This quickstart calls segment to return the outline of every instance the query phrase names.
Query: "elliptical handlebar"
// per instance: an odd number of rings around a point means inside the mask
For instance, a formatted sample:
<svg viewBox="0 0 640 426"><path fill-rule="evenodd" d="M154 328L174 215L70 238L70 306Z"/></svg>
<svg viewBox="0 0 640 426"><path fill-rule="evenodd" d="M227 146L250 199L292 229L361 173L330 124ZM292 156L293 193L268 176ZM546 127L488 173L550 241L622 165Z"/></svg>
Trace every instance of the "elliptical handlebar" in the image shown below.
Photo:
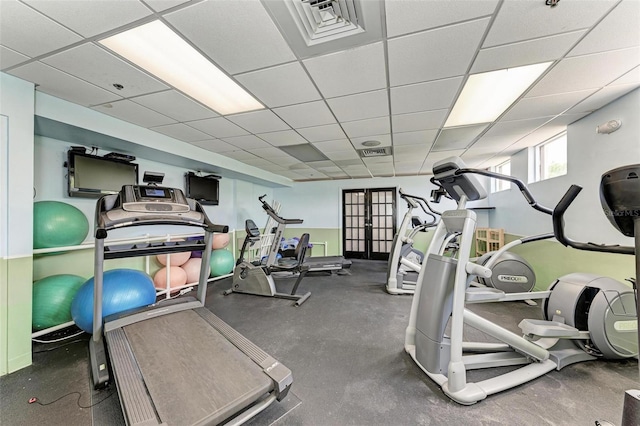
<svg viewBox="0 0 640 426"><path fill-rule="evenodd" d="M566 236L564 226L564 215L570 205L577 197L583 188L577 185L572 185L558 203L552 213L553 226L555 237L561 244L581 250L635 255L635 248L626 246L614 245L597 244L589 242L585 243L573 241Z"/></svg>
<svg viewBox="0 0 640 426"><path fill-rule="evenodd" d="M286 219L282 217L273 209L271 205L264 201L266 194L258 197L259 201L262 203L262 207L270 217L272 217L276 222L284 224L302 224L304 220L300 219Z"/></svg>
<svg viewBox="0 0 640 426"><path fill-rule="evenodd" d="M462 168L455 171L453 175L460 175L469 173L472 174L476 174L510 182L516 185L529 205L533 208L543 213L551 215L553 210L538 203L526 185L521 180L514 177L497 173L484 170L467 168Z"/></svg>
<svg viewBox="0 0 640 426"><path fill-rule="evenodd" d="M433 209L430 204L425 198L418 196L407 194L403 192L402 188L400 188L399 191L401 198L408 202L411 200L416 202L426 214L432 217L432 221L428 224L435 224L437 220L436 215L441 216L442 213Z"/></svg>

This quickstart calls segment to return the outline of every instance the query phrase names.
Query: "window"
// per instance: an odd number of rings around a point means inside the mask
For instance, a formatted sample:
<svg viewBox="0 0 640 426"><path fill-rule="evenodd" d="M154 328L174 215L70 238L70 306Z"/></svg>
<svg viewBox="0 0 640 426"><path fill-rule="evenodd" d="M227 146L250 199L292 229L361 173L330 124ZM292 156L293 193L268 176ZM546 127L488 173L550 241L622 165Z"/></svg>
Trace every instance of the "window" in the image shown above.
<svg viewBox="0 0 640 426"><path fill-rule="evenodd" d="M535 147L535 181L539 181L567 174L567 138L566 132L540 144Z"/></svg>
<svg viewBox="0 0 640 426"><path fill-rule="evenodd" d="M497 192L505 190L510 188L511 183L509 181L494 179L492 179L492 192ZM493 172L505 175L511 175L510 160L508 160L500 164L491 168Z"/></svg>

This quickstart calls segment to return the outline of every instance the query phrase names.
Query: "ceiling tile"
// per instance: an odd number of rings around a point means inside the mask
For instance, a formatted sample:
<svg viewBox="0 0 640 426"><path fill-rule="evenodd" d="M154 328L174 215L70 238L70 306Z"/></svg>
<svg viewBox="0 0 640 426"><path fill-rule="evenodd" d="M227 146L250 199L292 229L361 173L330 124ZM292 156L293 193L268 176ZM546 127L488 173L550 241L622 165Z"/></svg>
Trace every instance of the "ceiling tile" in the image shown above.
<svg viewBox="0 0 640 426"><path fill-rule="evenodd" d="M478 47L479 42L489 22L489 19L482 19L470 22L454 25L388 40L388 54L390 81L391 87L395 86L458 76L465 74Z"/></svg>
<svg viewBox="0 0 640 426"><path fill-rule="evenodd" d="M606 85L638 65L640 61L640 48L631 48L603 53L569 58L563 60L549 71L527 94L527 96L538 96L589 89L598 89Z"/></svg>
<svg viewBox="0 0 640 426"><path fill-rule="evenodd" d="M303 128L296 129L302 136L310 142L316 142L346 138L346 136L341 127L337 124L332 124L328 125L319 126Z"/></svg>
<svg viewBox="0 0 640 426"><path fill-rule="evenodd" d="M217 138L239 136L249 134L247 131L229 121L223 117L213 118L187 122L186 124Z"/></svg>
<svg viewBox="0 0 640 426"><path fill-rule="evenodd" d="M300 128L316 126L328 124L332 124L336 122L334 117L329 109L323 101L316 101L279 108L275 108L273 111L292 127L297 129Z"/></svg>
<svg viewBox="0 0 640 426"><path fill-rule="evenodd" d="M636 0L620 2L611 13L598 24L567 56L573 56L600 52L636 46L640 45L640 2Z"/></svg>
<svg viewBox="0 0 640 426"><path fill-rule="evenodd" d="M324 152L353 150L351 142L347 139L341 139L337 140L328 141L313 143L313 145L321 151Z"/></svg>
<svg viewBox="0 0 640 426"><path fill-rule="evenodd" d="M181 123L171 124L162 126L154 127L149 130L152 130L158 132L182 141L189 142L204 140L210 139L210 135L207 134Z"/></svg>
<svg viewBox="0 0 640 426"><path fill-rule="evenodd" d="M170 90L137 97L131 100L174 119L180 122L198 120L208 118L217 117L218 114L175 90Z"/></svg>
<svg viewBox="0 0 640 426"><path fill-rule="evenodd" d="M383 44L379 42L351 49L305 60L303 62L322 94L327 98L386 88L386 81L385 62Z"/></svg>
<svg viewBox="0 0 640 426"><path fill-rule="evenodd" d="M0 45L0 71L5 69L16 65L30 59L29 57L5 47Z"/></svg>
<svg viewBox="0 0 640 426"><path fill-rule="evenodd" d="M103 113L140 126L147 128L159 126L167 124L175 123L175 120L128 100L122 100L107 104L99 105L91 108Z"/></svg>
<svg viewBox="0 0 640 426"><path fill-rule="evenodd" d="M403 159L403 161L418 161L422 162L430 150L431 146L430 144L419 145L419 146L414 145L408 146L410 145L400 146L394 147L393 154L395 159Z"/></svg>
<svg viewBox="0 0 640 426"><path fill-rule="evenodd" d="M471 73L478 73L551 61L561 58L577 41L587 30L581 30L568 33L551 36L483 49L480 50L471 69Z"/></svg>
<svg viewBox="0 0 640 426"><path fill-rule="evenodd" d="M591 27L610 9L614 6L615 1L592 1L587 8L581 1L567 1L562 3L560 7L549 8L544 2L534 1L505 1L502 5L495 19L487 36L483 47L488 47L578 30ZM522 21L525 16L527 21Z"/></svg>
<svg viewBox="0 0 640 426"><path fill-rule="evenodd" d="M125 1L111 0L89 1L49 0L22 0L28 4L53 19L85 37L93 36L119 27L150 15L153 12L138 1Z"/></svg>
<svg viewBox="0 0 640 426"><path fill-rule="evenodd" d="M389 106L387 90L380 90L378 91L369 92L330 99L326 100L332 111L340 122L344 122L386 116L389 114Z"/></svg>
<svg viewBox="0 0 640 426"><path fill-rule="evenodd" d="M233 151L239 149L232 145L220 140L216 139L211 139L213 140L208 140L192 142L190 144L197 146L212 152L220 153Z"/></svg>
<svg viewBox="0 0 640 426"><path fill-rule="evenodd" d="M245 136L227 137L222 140L245 150L251 150L255 155L259 155L252 150L259 148L272 148L272 146L266 142L254 135L243 135Z"/></svg>
<svg viewBox="0 0 640 426"><path fill-rule="evenodd" d="M269 110L260 110L251 112L239 114L227 117L230 121L247 130L252 133L261 133L285 130L290 128L289 126Z"/></svg>
<svg viewBox="0 0 640 426"><path fill-rule="evenodd" d="M281 131L259 134L258 135L259 137L274 146L283 146L303 144L308 143L308 141L293 130L284 130L286 131Z"/></svg>
<svg viewBox="0 0 640 426"><path fill-rule="evenodd" d="M482 138L473 145L474 147L479 144L484 145L496 144L499 148L504 146L504 140L510 141L507 145L516 141L520 138L533 131L552 119L552 117L544 117L542 118L509 121L503 120L494 124L482 137Z"/></svg>
<svg viewBox="0 0 640 426"><path fill-rule="evenodd" d="M486 124L476 125L443 129L437 138L432 148L432 152L447 151L467 148L477 136L485 130L489 126Z"/></svg>
<svg viewBox="0 0 640 426"><path fill-rule="evenodd" d="M430 130L416 131L411 132L395 133L394 131L393 138L393 146L396 147L408 145L414 146L417 145L426 146L430 148L433 144L438 133L438 129L434 129Z"/></svg>
<svg viewBox="0 0 640 426"><path fill-rule="evenodd" d="M388 116L377 118L354 121L345 123L341 123L343 128L347 135L351 138L381 134L390 133L390 124Z"/></svg>
<svg viewBox="0 0 640 426"><path fill-rule="evenodd" d="M302 67L299 62L296 62L239 75L234 76L241 84L268 107L272 108L282 106L302 103L321 99L321 96Z"/></svg>
<svg viewBox="0 0 640 426"><path fill-rule="evenodd" d="M125 62L112 54L93 44L87 43L46 58L41 61L74 76L124 97L129 97L167 89L168 86ZM115 83L125 86L120 90L114 88Z"/></svg>
<svg viewBox="0 0 640 426"><path fill-rule="evenodd" d="M37 12L24 4L14 0L1 0L2 13L0 13L0 39L3 45L15 51L31 57L36 57L82 40L83 39L66 28Z"/></svg>
<svg viewBox="0 0 640 426"><path fill-rule="evenodd" d="M387 34L389 38L408 33L425 30L492 14L498 4L498 0L483 0L479 1L467 0L458 0L454 2L444 1L396 1L385 2L385 8L387 24Z"/></svg>
<svg viewBox="0 0 640 426"><path fill-rule="evenodd" d="M640 66L633 69L617 79L610 85L627 84L636 83L640 83Z"/></svg>
<svg viewBox="0 0 640 426"><path fill-rule="evenodd" d="M434 152L430 152L425 161L422 168L421 167L421 172L425 173L432 174L432 169L434 164L439 161L443 160L452 156L461 156L464 152L464 150L452 150L454 151Z"/></svg>
<svg viewBox="0 0 640 426"><path fill-rule="evenodd" d="M147 4L156 11L160 12L173 7L189 2L191 0L145 0L146 5Z"/></svg>
<svg viewBox="0 0 640 426"><path fill-rule="evenodd" d="M608 86L600 90L577 105L569 110L568 113L590 113L604 106L622 96L628 93L636 88L640 87L640 82L628 84Z"/></svg>
<svg viewBox="0 0 640 426"><path fill-rule="evenodd" d="M521 120L529 118L545 117L559 114L575 105L596 91L594 89L581 91L565 93L536 97L526 97L517 102L503 117L506 120Z"/></svg>
<svg viewBox="0 0 640 426"><path fill-rule="evenodd" d="M243 162L249 160L256 160L259 158L254 155L246 151L242 150L235 150L237 151L232 151L223 153L223 155Z"/></svg>
<svg viewBox="0 0 640 426"><path fill-rule="evenodd" d="M166 14L165 18L220 66L230 74L235 74L267 67L295 60L295 56L260 2L256 0L249 1L217 1L201 2L172 13Z"/></svg>
<svg viewBox="0 0 640 426"><path fill-rule="evenodd" d="M373 140L381 143L374 148L378 148L391 146L391 134L378 134L376 135L365 136L350 138L351 142L356 149L363 149L368 147L362 145L363 141L364 142Z"/></svg>
<svg viewBox="0 0 640 426"><path fill-rule="evenodd" d="M273 161L286 155L283 151L275 147L268 145L267 147L257 148L251 150L253 154L261 158L267 159L278 163L278 161ZM267 142L262 142L265 143Z"/></svg>
<svg viewBox="0 0 640 426"><path fill-rule="evenodd" d="M400 114L448 108L452 106L463 79L462 77L456 77L454 78L446 79L397 87L392 87L390 91L391 103L391 109L393 114Z"/></svg>
<svg viewBox="0 0 640 426"><path fill-rule="evenodd" d="M349 150L339 151L328 151L324 153L328 158L334 161L351 160L356 160L360 161L359 158L360 158L358 154L353 148Z"/></svg>
<svg viewBox="0 0 640 426"><path fill-rule="evenodd" d="M121 97L55 69L45 64L38 62L33 62L13 69L7 73L28 81L38 84L37 90L84 106L94 105L121 99Z"/></svg>
<svg viewBox="0 0 640 426"><path fill-rule="evenodd" d="M393 132L407 132L421 130L428 130L440 128L446 118L448 113L447 109L428 111L408 114L394 115L392 117Z"/></svg>

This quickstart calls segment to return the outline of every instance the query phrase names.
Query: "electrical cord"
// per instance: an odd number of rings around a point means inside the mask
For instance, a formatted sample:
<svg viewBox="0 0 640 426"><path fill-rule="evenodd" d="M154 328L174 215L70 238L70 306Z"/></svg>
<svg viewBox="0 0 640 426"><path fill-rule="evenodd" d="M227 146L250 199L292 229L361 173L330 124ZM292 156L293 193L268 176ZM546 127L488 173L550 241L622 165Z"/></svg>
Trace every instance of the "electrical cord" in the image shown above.
<svg viewBox="0 0 640 426"><path fill-rule="evenodd" d="M52 401L44 403L39 401L37 397L33 397L28 400L28 404L33 404L35 403L42 406L46 406L54 404L67 397L72 395L77 394L78 396L76 403L78 407L84 409L93 407L103 402L112 396L116 391L111 391L107 396L96 402L87 406L80 405L80 400L82 396L82 392L75 391L66 394Z"/></svg>
<svg viewBox="0 0 640 426"><path fill-rule="evenodd" d="M86 342L86 340L84 339L76 339L76 340L69 342L66 343L62 345L52 348L42 349L44 350L33 351L33 354L37 354L57 350L75 343L82 342Z"/></svg>
<svg viewBox="0 0 640 426"><path fill-rule="evenodd" d="M44 344L61 342L62 341L76 337L84 333L84 331L80 331L75 334L68 336L62 337L57 339L49 340L42 340L34 338L30 339L34 342Z"/></svg>

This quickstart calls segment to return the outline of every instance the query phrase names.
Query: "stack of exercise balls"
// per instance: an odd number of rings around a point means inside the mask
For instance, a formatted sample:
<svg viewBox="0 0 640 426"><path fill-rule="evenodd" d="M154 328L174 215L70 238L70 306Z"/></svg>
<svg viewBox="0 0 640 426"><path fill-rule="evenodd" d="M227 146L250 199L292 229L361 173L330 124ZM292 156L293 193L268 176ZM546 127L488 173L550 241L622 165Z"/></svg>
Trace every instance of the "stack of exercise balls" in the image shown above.
<svg viewBox="0 0 640 426"><path fill-rule="evenodd" d="M34 203L33 218L33 249L44 249L77 245L83 242L89 233L89 223L85 215L75 206L63 202L53 201L39 201ZM37 331L42 330L72 321L71 308L73 299L87 278L71 274L56 274L34 281L32 289L32 330Z"/></svg>
<svg viewBox="0 0 640 426"><path fill-rule="evenodd" d="M199 280L200 271L202 263L202 251L175 253L168 255L161 255L155 256L158 262L162 267L154 274L154 281L155 287L159 290L166 290L170 293L176 293L180 288L189 284L197 284ZM212 248L209 265L210 269L209 276L216 277L228 274L232 271L235 263L233 254L224 248L228 246L230 239L229 234L223 233L213 235ZM193 239L200 239L203 237L193 237Z"/></svg>

